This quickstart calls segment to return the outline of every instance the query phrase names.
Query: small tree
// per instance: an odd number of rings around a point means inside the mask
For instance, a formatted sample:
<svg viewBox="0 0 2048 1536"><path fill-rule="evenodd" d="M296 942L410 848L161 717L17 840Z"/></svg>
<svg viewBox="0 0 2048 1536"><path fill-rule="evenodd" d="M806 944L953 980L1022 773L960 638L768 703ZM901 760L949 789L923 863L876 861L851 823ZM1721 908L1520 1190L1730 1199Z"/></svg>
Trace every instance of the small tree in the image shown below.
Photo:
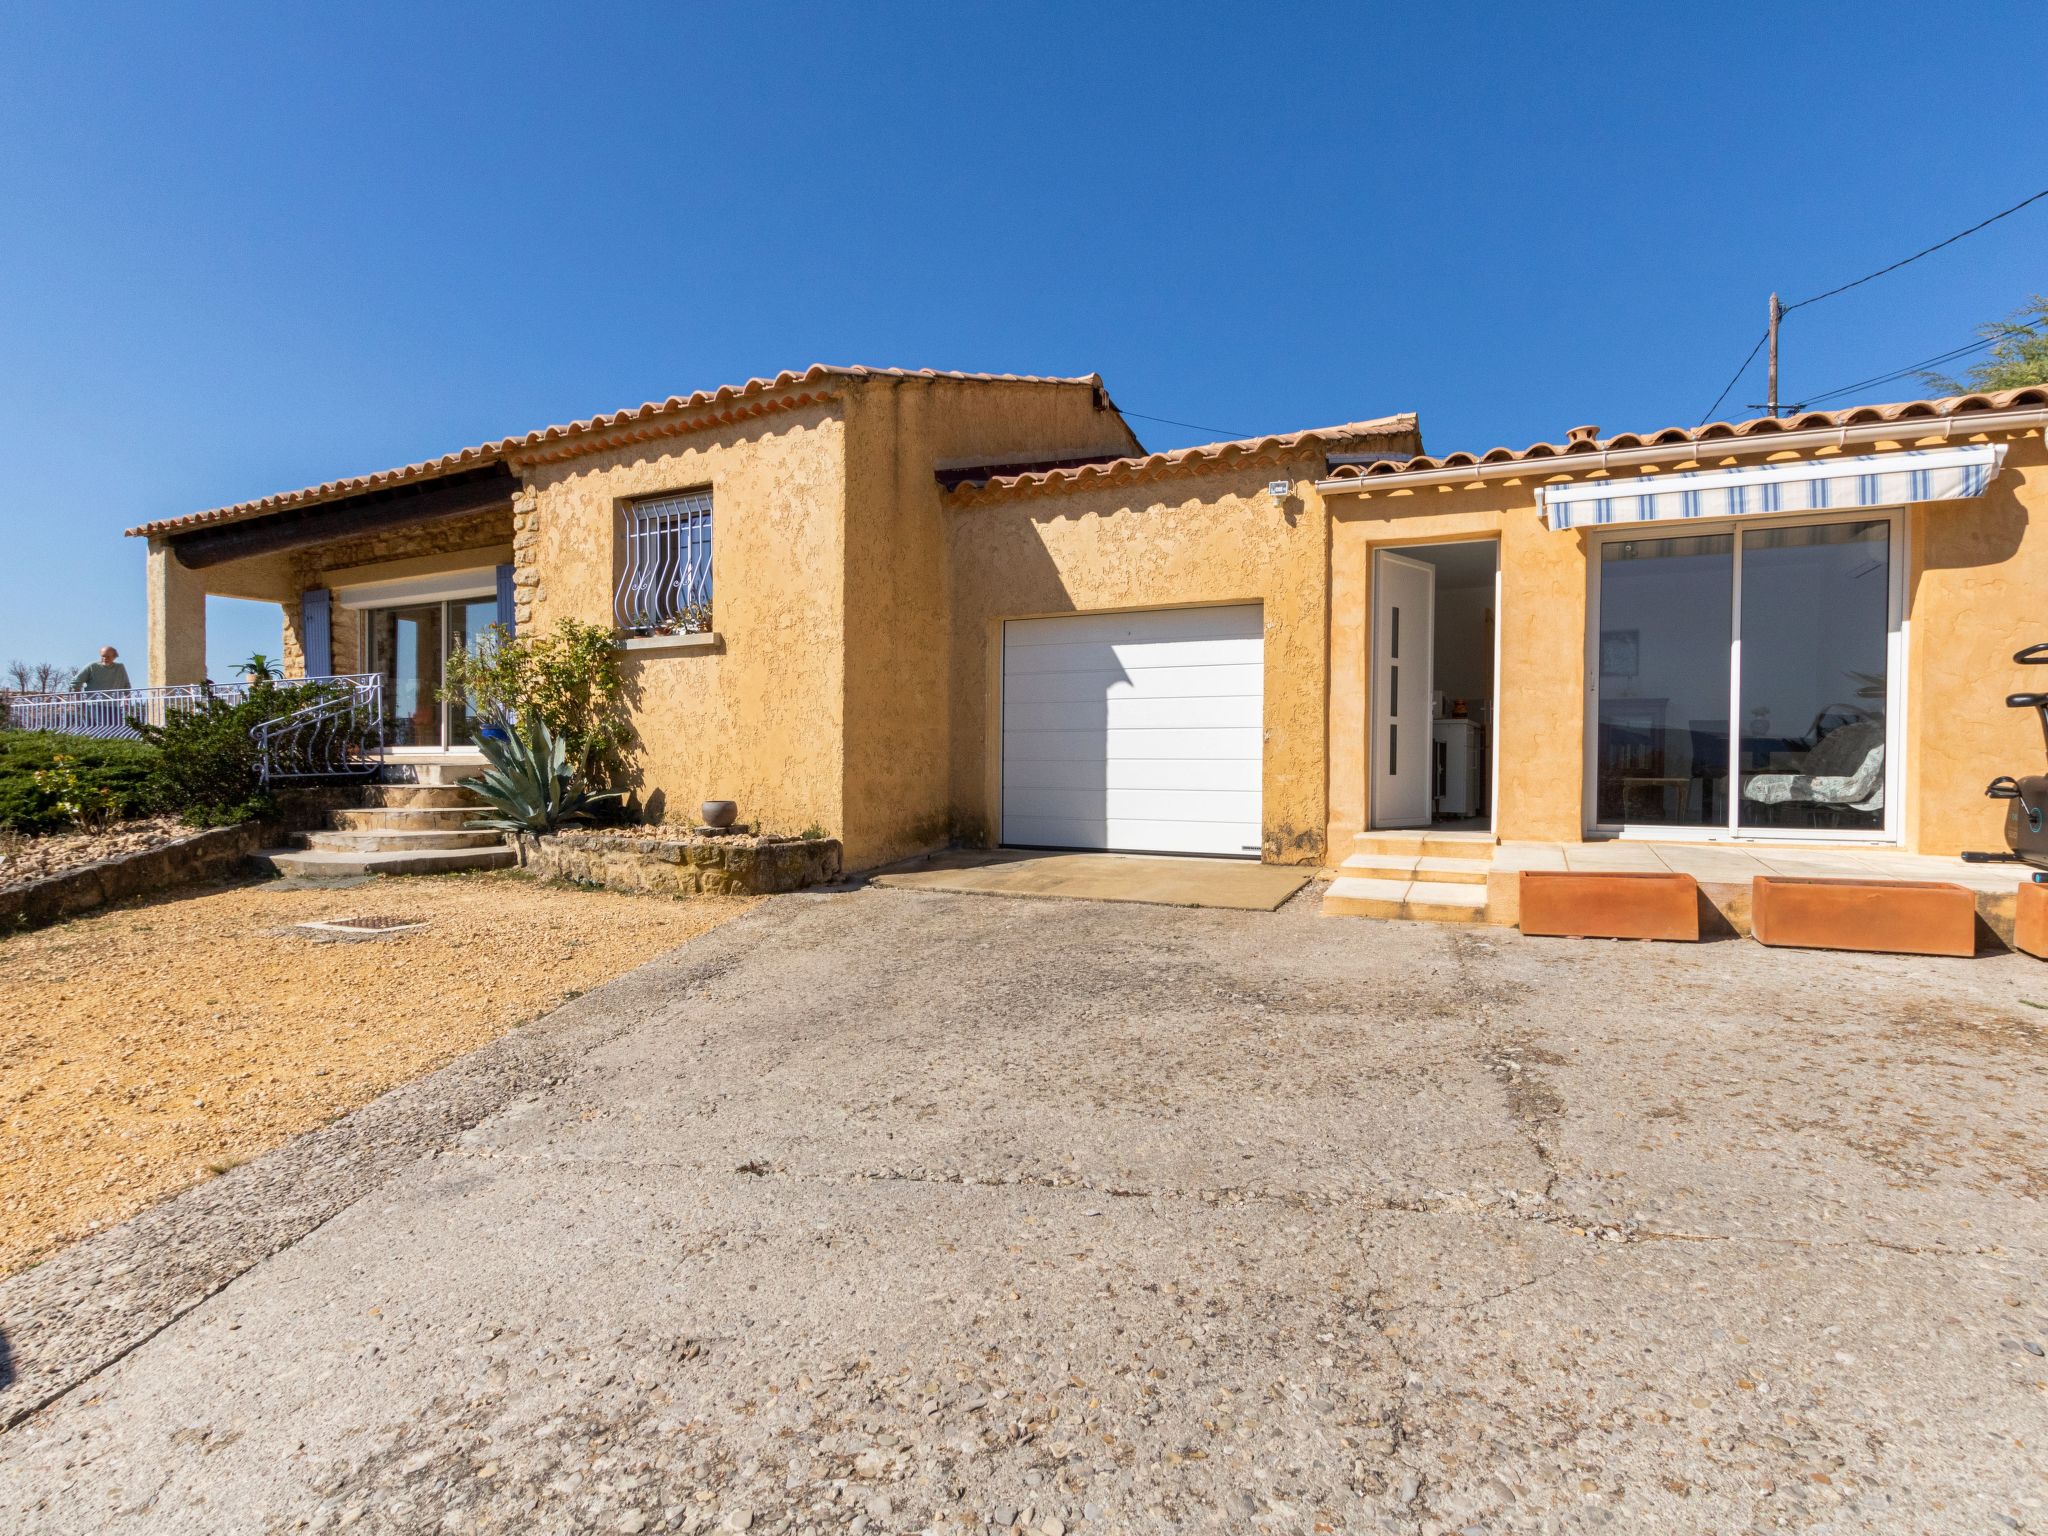
<svg viewBox="0 0 2048 1536"><path fill-rule="evenodd" d="M489 626L474 647L452 652L447 661L443 694L449 701L464 701L485 722L503 727L530 718L539 720L561 743L576 771L586 782L601 782L612 759L631 739L615 636L609 628L564 618L545 636L513 636L497 625Z"/></svg>
<svg viewBox="0 0 2048 1536"><path fill-rule="evenodd" d="M2035 294L2028 303L2003 320L1992 321L1978 327L1977 334L1993 344L1990 355L1970 368L1962 380L1934 372L1919 375L1929 388L1948 395L2000 391L2048 382L2048 295Z"/></svg>

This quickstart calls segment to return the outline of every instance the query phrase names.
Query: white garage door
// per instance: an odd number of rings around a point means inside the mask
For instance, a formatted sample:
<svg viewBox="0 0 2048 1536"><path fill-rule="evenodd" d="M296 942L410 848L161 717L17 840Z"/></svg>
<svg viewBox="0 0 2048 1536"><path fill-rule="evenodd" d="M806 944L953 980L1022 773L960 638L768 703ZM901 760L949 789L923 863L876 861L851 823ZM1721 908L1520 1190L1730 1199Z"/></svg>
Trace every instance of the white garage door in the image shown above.
<svg viewBox="0 0 2048 1536"><path fill-rule="evenodd" d="M1002 840L1011 845L1257 856L1260 847L1263 726L1263 622L1259 605L1009 621L1004 629Z"/></svg>

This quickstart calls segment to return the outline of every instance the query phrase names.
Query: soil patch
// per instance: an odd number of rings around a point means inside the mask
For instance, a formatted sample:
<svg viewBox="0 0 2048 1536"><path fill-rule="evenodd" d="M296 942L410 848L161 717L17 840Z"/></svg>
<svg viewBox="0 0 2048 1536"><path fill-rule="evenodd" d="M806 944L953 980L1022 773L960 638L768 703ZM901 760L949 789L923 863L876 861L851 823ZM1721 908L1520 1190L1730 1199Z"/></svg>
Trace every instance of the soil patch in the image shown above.
<svg viewBox="0 0 2048 1536"><path fill-rule="evenodd" d="M0 1275L12 1272L52 1249L340 1115L748 909L744 898L667 899L550 887L512 875L393 878L350 891L241 886L151 900L0 942ZM425 925L367 943L313 943L294 924L395 913Z"/></svg>

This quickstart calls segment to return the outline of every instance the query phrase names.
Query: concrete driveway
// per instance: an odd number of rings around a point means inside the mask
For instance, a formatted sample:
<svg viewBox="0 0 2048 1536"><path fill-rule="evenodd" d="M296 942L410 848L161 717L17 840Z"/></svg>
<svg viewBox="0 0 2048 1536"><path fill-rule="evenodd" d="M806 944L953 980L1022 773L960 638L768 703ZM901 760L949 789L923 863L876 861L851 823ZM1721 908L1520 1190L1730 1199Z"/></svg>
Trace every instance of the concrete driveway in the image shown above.
<svg viewBox="0 0 2048 1536"><path fill-rule="evenodd" d="M2017 956L1966 962L1524 940L1509 932L1318 920L1306 899L1267 914L870 891L779 899L460 1064L0 1286L17 1377L0 1406L53 1399L0 1438L0 1531L970 1531L998 1521L1042 1531L1978 1531L2048 1529L2047 1191L2048 970Z"/></svg>

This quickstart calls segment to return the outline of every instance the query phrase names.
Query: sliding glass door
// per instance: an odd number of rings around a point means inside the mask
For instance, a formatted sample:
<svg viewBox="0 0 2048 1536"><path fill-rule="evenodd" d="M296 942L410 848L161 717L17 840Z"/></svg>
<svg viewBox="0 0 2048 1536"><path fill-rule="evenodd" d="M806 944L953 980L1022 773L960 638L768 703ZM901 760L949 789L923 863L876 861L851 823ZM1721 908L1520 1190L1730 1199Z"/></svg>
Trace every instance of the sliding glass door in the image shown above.
<svg viewBox="0 0 2048 1536"><path fill-rule="evenodd" d="M1714 532L1613 531L1596 536L1593 640L1589 662L1595 681L1589 748L1593 827L1603 831L1814 839L1883 837L1889 828L1896 746L1899 520L1893 513L1819 521L1742 523Z"/></svg>
<svg viewBox="0 0 2048 1536"><path fill-rule="evenodd" d="M439 748L474 744L477 723L466 701L445 702L442 697L446 658L453 650L473 648L499 616L495 597L478 597L362 610L367 670L383 673L387 744L402 748Z"/></svg>

